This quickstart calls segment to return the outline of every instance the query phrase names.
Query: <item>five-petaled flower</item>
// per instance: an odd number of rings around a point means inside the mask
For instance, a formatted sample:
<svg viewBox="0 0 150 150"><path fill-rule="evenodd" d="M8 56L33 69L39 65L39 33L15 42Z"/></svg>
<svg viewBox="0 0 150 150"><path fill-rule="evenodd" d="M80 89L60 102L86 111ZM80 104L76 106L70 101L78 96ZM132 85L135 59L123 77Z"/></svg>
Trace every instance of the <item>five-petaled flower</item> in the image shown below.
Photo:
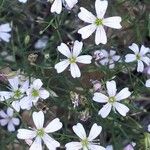
<svg viewBox="0 0 150 150"><path fill-rule="evenodd" d="M83 43L78 41L75 41L74 44L73 49L72 47L70 51L69 47L64 43L61 43L60 47L59 45L58 47L58 51L63 54L63 55L67 57L67 59L64 59L64 60L60 62L55 65L55 69L57 70L57 73L61 73L62 72L70 65L70 68L71 74L73 78L80 77L81 75L81 73L77 64L78 63L86 64L90 64L91 62L92 56L88 55L79 56L79 55L82 51Z"/></svg>
<svg viewBox="0 0 150 150"><path fill-rule="evenodd" d="M117 90L116 86L116 82L114 81L109 81L106 83L107 91L107 92L109 96L107 96L103 94L98 92L94 93L94 95L93 100L100 103L106 103L100 110L98 114L102 116L102 118L106 118L109 114L112 108L113 108L114 112L116 109L122 116L126 116L126 115L129 110L129 108L123 104L122 104L118 102L127 98L131 95L131 92L127 89L129 88L125 88L121 90L118 94L116 94Z"/></svg>
<svg viewBox="0 0 150 150"><path fill-rule="evenodd" d="M95 16L90 12L84 8L83 7L79 8L81 9L81 11L78 15L79 18L85 22L90 24L78 30L78 33L81 34L83 39L86 39L96 31L95 40L96 45L101 44L99 43L106 44L107 42L107 38L106 33L104 29L104 25L105 26L116 29L120 29L122 26L120 25L121 19L121 17L117 16L106 18L104 18L105 13L108 5L108 1L104 0L105 1L97 0L96 0L95 5L96 13L97 15Z"/></svg>
<svg viewBox="0 0 150 150"><path fill-rule="evenodd" d="M15 131L15 126L18 126L20 122L20 120L18 118L14 117L14 112L12 108L8 107L5 113L2 109L0 112L0 125L2 126L6 126L7 124L7 128L9 132L11 132Z"/></svg>
<svg viewBox="0 0 150 150"><path fill-rule="evenodd" d="M40 112L33 112L32 117L33 117L33 121L35 125L36 128L32 129L33 130L23 129L19 129L18 132L17 137L20 139L28 140L35 139L31 146L29 150L42 150L42 140L43 140L49 150L54 150L61 145L60 144L60 143L48 135L48 133L52 133L61 129L62 128L62 124L58 118L55 119L50 122L45 128L43 127L44 123L44 114L41 110Z"/></svg>
<svg viewBox="0 0 150 150"><path fill-rule="evenodd" d="M137 72L143 72L144 68L144 62L146 65L150 65L150 59L147 55L147 54L150 50L149 48L147 48L143 45L142 45L140 50L138 46L138 45L134 43L130 46L128 47L136 54L127 54L125 57L125 62L128 62L126 63L137 61Z"/></svg>
<svg viewBox="0 0 150 150"><path fill-rule="evenodd" d="M97 125L96 123L92 124L94 125L92 126L88 137L87 136L84 128L82 124L81 123L77 123L79 124L73 126L73 130L80 139L80 142L70 142L65 145L66 149L67 150L79 150L83 149L84 150L105 150L105 148L101 146L97 143L94 143L94 139L98 137L98 136L101 132L102 131L102 127Z"/></svg>

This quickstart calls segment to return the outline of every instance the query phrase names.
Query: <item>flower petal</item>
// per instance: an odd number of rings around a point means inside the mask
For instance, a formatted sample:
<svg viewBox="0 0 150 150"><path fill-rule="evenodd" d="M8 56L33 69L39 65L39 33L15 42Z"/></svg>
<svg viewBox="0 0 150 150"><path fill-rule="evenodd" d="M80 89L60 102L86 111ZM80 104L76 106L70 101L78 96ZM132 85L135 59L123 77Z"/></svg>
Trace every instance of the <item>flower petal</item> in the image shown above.
<svg viewBox="0 0 150 150"><path fill-rule="evenodd" d="M48 91L43 89L44 90L40 90L39 93L40 97L43 99L47 99L49 96L50 95Z"/></svg>
<svg viewBox="0 0 150 150"><path fill-rule="evenodd" d="M20 105L21 109L25 109L30 110L32 106L32 99L31 101L30 97L26 97L28 96L24 97L20 100Z"/></svg>
<svg viewBox="0 0 150 150"><path fill-rule="evenodd" d="M33 81L33 85L34 89L35 89L39 90L42 86L43 84L41 80L42 79L37 79Z"/></svg>
<svg viewBox="0 0 150 150"><path fill-rule="evenodd" d="M9 121L8 124L7 129L9 129L7 130L11 132L15 131L15 127L12 121Z"/></svg>
<svg viewBox="0 0 150 150"><path fill-rule="evenodd" d="M107 150L103 147L98 145L90 144L89 147L90 150Z"/></svg>
<svg viewBox="0 0 150 150"><path fill-rule="evenodd" d="M60 118L57 118L53 120L45 127L47 128L44 129L46 133L50 133L60 130L62 128L62 124L59 119Z"/></svg>
<svg viewBox="0 0 150 150"><path fill-rule="evenodd" d="M114 81L107 81L106 83L107 91L108 95L109 93L109 97L112 97L116 95L116 90L117 92L116 86L116 82Z"/></svg>
<svg viewBox="0 0 150 150"><path fill-rule="evenodd" d="M149 52L150 50L150 49L146 47L143 45L142 44L139 54L140 52L141 57L142 56Z"/></svg>
<svg viewBox="0 0 150 150"><path fill-rule="evenodd" d="M70 142L65 145L66 149L67 150L79 150L83 147L82 146L81 142Z"/></svg>
<svg viewBox="0 0 150 150"><path fill-rule="evenodd" d="M19 81L18 77L13 77L15 78L9 79L8 80L13 90L17 90L19 85Z"/></svg>
<svg viewBox="0 0 150 150"><path fill-rule="evenodd" d="M101 19L103 18L107 9L108 5L108 1L106 0L102 1L100 0L96 0L95 5L96 13L98 18Z"/></svg>
<svg viewBox="0 0 150 150"><path fill-rule="evenodd" d="M62 72L68 67L70 63L68 59L66 59L56 64L54 68L57 70L57 73L61 73Z"/></svg>
<svg viewBox="0 0 150 150"><path fill-rule="evenodd" d="M129 108L123 104L116 102L113 104L113 108L114 106L115 108L122 116L126 116L126 115L129 110Z"/></svg>
<svg viewBox="0 0 150 150"><path fill-rule="evenodd" d="M81 73L79 68L77 64L75 63L74 63L70 65L70 69L72 77L74 78L78 77L77 78L81 76Z"/></svg>
<svg viewBox="0 0 150 150"><path fill-rule="evenodd" d="M31 150L42 150L42 141L40 137L36 137L34 142L32 144L30 148L28 149Z"/></svg>
<svg viewBox="0 0 150 150"><path fill-rule="evenodd" d="M122 17L114 16L116 17L111 17L103 19L103 25L104 25L111 28L117 29L121 29L122 27L120 23L122 19L120 18Z"/></svg>
<svg viewBox="0 0 150 150"><path fill-rule="evenodd" d="M134 54L127 54L125 57L125 62L130 63L128 62L132 62L136 60L136 55Z"/></svg>
<svg viewBox="0 0 150 150"><path fill-rule="evenodd" d="M4 118L8 117L8 116L2 109L0 112L0 119L1 117Z"/></svg>
<svg viewBox="0 0 150 150"><path fill-rule="evenodd" d="M101 93L94 93L94 95L93 100L97 102L102 103L108 102L108 97Z"/></svg>
<svg viewBox="0 0 150 150"><path fill-rule="evenodd" d="M14 109L18 112L20 112L20 102L18 101L13 101L12 104L11 104Z"/></svg>
<svg viewBox="0 0 150 150"><path fill-rule="evenodd" d="M138 72L143 72L144 68L144 64L143 63L141 60L138 60L137 71Z"/></svg>
<svg viewBox="0 0 150 150"><path fill-rule="evenodd" d="M7 125L9 121L9 119L7 118L5 119L0 119L0 125L3 126Z"/></svg>
<svg viewBox="0 0 150 150"><path fill-rule="evenodd" d="M79 12L78 17L83 21L89 23L94 23L96 19L96 17L90 12L86 9L82 7L80 8L81 12Z"/></svg>
<svg viewBox="0 0 150 150"><path fill-rule="evenodd" d="M92 56L88 55L82 55L84 56L80 56L76 58L76 61L80 63L86 64L90 64L92 59Z"/></svg>
<svg viewBox="0 0 150 150"><path fill-rule="evenodd" d="M51 11L52 13L57 12L55 13L60 14L62 10L62 1L60 0L54 0L54 1L51 7Z"/></svg>
<svg viewBox="0 0 150 150"><path fill-rule="evenodd" d="M125 88L121 90L115 97L117 101L118 101L128 98L131 94L131 93L128 88Z"/></svg>
<svg viewBox="0 0 150 150"><path fill-rule="evenodd" d="M1 39L6 42L9 42L10 40L11 35L9 33L1 32L0 35L0 39Z"/></svg>
<svg viewBox="0 0 150 150"><path fill-rule="evenodd" d="M22 85L20 89L23 94L29 87L29 80L26 80Z"/></svg>
<svg viewBox="0 0 150 150"><path fill-rule="evenodd" d="M10 32L11 30L10 24L9 23L5 23L5 24L0 25L0 32Z"/></svg>
<svg viewBox="0 0 150 150"><path fill-rule="evenodd" d="M45 134L42 138L44 142L48 149L52 150L56 150L56 148L60 146L60 143L52 138L47 134Z"/></svg>
<svg viewBox="0 0 150 150"><path fill-rule="evenodd" d="M41 111L37 112L33 112L32 117L35 125L37 129L39 129L43 128L44 120L44 113Z"/></svg>
<svg viewBox="0 0 150 150"><path fill-rule="evenodd" d="M32 131L27 129L19 129L17 134L17 138L20 139L33 139L36 135L36 131Z"/></svg>
<svg viewBox="0 0 150 150"><path fill-rule="evenodd" d="M96 26L93 24L89 24L91 25L88 25L78 30L78 32L80 35L81 33L82 39L87 39L91 34L92 36L92 32L93 34L96 29Z"/></svg>
<svg viewBox="0 0 150 150"><path fill-rule="evenodd" d="M102 118L106 118L109 114L111 110L112 106L110 103L105 104L103 107L102 107L98 113L98 114L102 116Z"/></svg>
<svg viewBox="0 0 150 150"><path fill-rule="evenodd" d="M145 86L148 87L150 87L150 80L149 78L146 82Z"/></svg>
<svg viewBox="0 0 150 150"><path fill-rule="evenodd" d="M86 133L84 128L82 124L80 123L76 123L78 124L73 126L73 130L77 136L81 139L85 139L86 137Z"/></svg>
<svg viewBox="0 0 150 150"><path fill-rule="evenodd" d="M12 92L2 91L0 93L0 101L4 101L11 98L12 94Z"/></svg>
<svg viewBox="0 0 150 150"><path fill-rule="evenodd" d="M92 141L101 133L102 129L102 127L97 125L98 124L94 123L91 129L88 137L88 141Z"/></svg>
<svg viewBox="0 0 150 150"><path fill-rule="evenodd" d="M150 58L146 56L142 57L141 59L146 65L150 65Z"/></svg>
<svg viewBox="0 0 150 150"><path fill-rule="evenodd" d="M73 8L76 3L77 5L78 0L65 0L70 9L72 9Z"/></svg>
<svg viewBox="0 0 150 150"><path fill-rule="evenodd" d="M14 125L19 125L20 121L18 118L12 118L12 121Z"/></svg>
<svg viewBox="0 0 150 150"><path fill-rule="evenodd" d="M7 115L10 117L12 117L14 112L12 108L8 107L7 110Z"/></svg>
<svg viewBox="0 0 150 150"><path fill-rule="evenodd" d="M83 42L80 42L76 40L74 43L73 50L73 56L76 57L82 52Z"/></svg>
<svg viewBox="0 0 150 150"><path fill-rule="evenodd" d="M72 54L71 53L69 48L65 43L61 43L61 45L57 47L58 51L62 54L68 58L70 58Z"/></svg>
<svg viewBox="0 0 150 150"><path fill-rule="evenodd" d="M139 52L139 48L137 44L133 43L130 47L129 45L129 49L130 49L136 54L140 53Z"/></svg>
<svg viewBox="0 0 150 150"><path fill-rule="evenodd" d="M98 28L97 26L95 37L95 41L96 45L101 44L99 43L106 44L107 42L107 38L106 33L103 27L104 26L99 26Z"/></svg>

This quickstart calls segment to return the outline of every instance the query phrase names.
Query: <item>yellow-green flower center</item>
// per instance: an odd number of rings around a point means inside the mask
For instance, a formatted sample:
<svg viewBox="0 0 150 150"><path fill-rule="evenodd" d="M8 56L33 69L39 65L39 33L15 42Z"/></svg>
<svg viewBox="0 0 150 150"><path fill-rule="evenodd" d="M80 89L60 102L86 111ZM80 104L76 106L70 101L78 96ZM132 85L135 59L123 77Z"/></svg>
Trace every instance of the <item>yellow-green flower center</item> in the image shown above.
<svg viewBox="0 0 150 150"><path fill-rule="evenodd" d="M18 98L17 99L21 97L22 95L21 91L19 89L15 91L14 92L14 98Z"/></svg>
<svg viewBox="0 0 150 150"><path fill-rule="evenodd" d="M116 101L115 97L109 97L108 103L109 102L110 103L114 103Z"/></svg>
<svg viewBox="0 0 150 150"><path fill-rule="evenodd" d="M96 26L98 26L103 25L103 21L104 20L100 19L97 18L95 22Z"/></svg>
<svg viewBox="0 0 150 150"><path fill-rule="evenodd" d="M141 58L141 57L138 53L136 56L137 61L138 60L142 59Z"/></svg>
<svg viewBox="0 0 150 150"><path fill-rule="evenodd" d="M81 141L82 147L86 147L88 150L88 147L89 143L87 138L85 139L84 139Z"/></svg>
<svg viewBox="0 0 150 150"><path fill-rule="evenodd" d="M43 137L45 133L43 127L42 129L38 129L37 132L37 136Z"/></svg>
<svg viewBox="0 0 150 150"><path fill-rule="evenodd" d="M38 97L39 95L39 91L35 89L33 89L32 92L32 96L34 97Z"/></svg>
<svg viewBox="0 0 150 150"><path fill-rule="evenodd" d="M76 63L76 57L71 56L73 57L69 58L69 62L72 63Z"/></svg>

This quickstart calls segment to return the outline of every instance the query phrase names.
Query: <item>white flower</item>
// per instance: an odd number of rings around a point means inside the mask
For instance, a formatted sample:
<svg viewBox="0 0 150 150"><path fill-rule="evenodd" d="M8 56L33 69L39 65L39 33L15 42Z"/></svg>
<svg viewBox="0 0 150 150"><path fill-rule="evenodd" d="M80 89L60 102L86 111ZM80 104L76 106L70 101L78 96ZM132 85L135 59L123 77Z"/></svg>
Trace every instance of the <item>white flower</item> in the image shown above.
<svg viewBox="0 0 150 150"><path fill-rule="evenodd" d="M108 145L106 148L106 150L113 150L113 146L112 145Z"/></svg>
<svg viewBox="0 0 150 150"><path fill-rule="evenodd" d="M12 91L0 91L0 101L2 101L9 100L9 98L12 102L12 106L18 113L20 110L20 101L25 95L25 93L29 86L29 82L28 80L23 83L21 83L18 77L15 77L11 79L8 79L10 86L10 90Z"/></svg>
<svg viewBox="0 0 150 150"><path fill-rule="evenodd" d="M136 54L127 54L125 57L125 62L128 62L126 63L137 61L138 65L137 63L137 72L143 72L144 68L144 62L146 65L150 65L150 58L147 56L145 55L149 52L149 48L147 48L143 45L142 44L140 51L138 45L134 43L130 46L128 47Z"/></svg>
<svg viewBox="0 0 150 150"><path fill-rule="evenodd" d="M22 3L26 3L28 1L26 0L17 0Z"/></svg>
<svg viewBox="0 0 150 150"><path fill-rule="evenodd" d="M91 24L82 28L77 32L82 35L82 39L86 39L96 31L95 40L95 42L97 45L101 43L104 44L108 43L107 42L107 38L106 33L104 29L104 26L110 27L116 29L120 29L121 27L120 23L121 21L121 17L117 16L106 18L104 18L105 13L108 5L108 1L104 0L105 1L97 0L95 2L96 16L95 16L90 12L84 8L83 7L79 8L81 9L81 11L78 15L79 18L85 22Z"/></svg>
<svg viewBox="0 0 150 150"><path fill-rule="evenodd" d="M98 124L94 123L91 129L88 137L87 137L84 127L83 128L82 124L78 123L78 124L73 126L73 130L80 139L80 142L70 142L65 145L66 149L67 150L82 150L80 149L87 150L104 150L106 149L98 144L94 143L94 139L101 133L102 129L102 127L97 125Z"/></svg>
<svg viewBox="0 0 150 150"><path fill-rule="evenodd" d="M145 86L148 87L150 87L150 80L149 78L146 82Z"/></svg>
<svg viewBox="0 0 150 150"><path fill-rule="evenodd" d="M107 96L101 93L96 92L95 94L94 92L94 95L93 100L100 103L106 103L100 110L98 114L102 116L102 118L106 118L109 114L112 108L113 108L114 112L116 109L122 116L126 116L126 115L129 110L129 108L123 104L119 103L119 101L123 101L121 100L128 98L131 94L131 92L127 89L129 88L125 88L121 90L117 95L116 93L117 91L116 86L116 82L114 81L110 81L109 83L109 80L106 84L107 90L107 92L109 96Z"/></svg>
<svg viewBox="0 0 150 150"><path fill-rule="evenodd" d="M0 25L0 42L2 40L6 42L9 42L10 40L11 35L9 33L11 30L10 24L8 23Z"/></svg>
<svg viewBox="0 0 150 150"><path fill-rule="evenodd" d="M2 109L0 112L0 125L2 126L6 126L7 124L7 127L8 131L12 132L15 131L15 126L18 126L20 122L21 121L17 118L13 117L14 113L12 108L8 107L10 108L7 108L6 114Z"/></svg>
<svg viewBox="0 0 150 150"><path fill-rule="evenodd" d="M106 65L110 66L109 67L109 69L113 69L115 66L115 62L119 61L120 57L119 55L115 55L116 53L116 51L112 50L111 49L109 53L105 50L101 50L102 54L103 52L103 58L98 62L101 64L105 66Z"/></svg>
<svg viewBox="0 0 150 150"><path fill-rule="evenodd" d="M60 62L55 65L55 69L57 70L57 73L61 73L62 72L70 65L70 68L71 74L73 78L80 77L81 75L81 73L77 64L77 63L90 64L91 62L92 57L90 55L86 55L80 56L79 55L82 51L83 43L78 41L75 41L74 44L73 48L70 50L68 46L64 43L61 43L60 47L59 45L58 47L58 51L63 54L63 55L67 57L67 59L64 59L64 60Z"/></svg>
<svg viewBox="0 0 150 150"><path fill-rule="evenodd" d="M76 3L77 5L78 0L54 0L54 1L51 7L51 11L52 13L57 12L55 13L60 14L62 10L62 7L63 3L67 3L66 4L71 10L73 8Z"/></svg>
<svg viewBox="0 0 150 150"><path fill-rule="evenodd" d="M49 150L56 150L56 148L60 146L60 143L48 135L48 133L52 133L61 129L62 128L62 124L58 118L55 119L50 122L45 128L43 127L44 123L44 114L41 110L40 112L33 112L32 116L34 124L35 124L36 129L29 130L27 129L19 129L18 132L17 137L20 139L28 140L35 139L31 146L29 150L42 150L42 140L43 140Z"/></svg>
<svg viewBox="0 0 150 150"><path fill-rule="evenodd" d="M148 126L148 132L150 132L150 123Z"/></svg>
<svg viewBox="0 0 150 150"><path fill-rule="evenodd" d="M33 84L31 84L29 89L26 91L27 95L28 96L23 99L25 100L22 100L22 103L24 103L24 101L29 102L29 105L32 105L32 101L35 105L39 99L39 98L44 99L44 100L48 98L50 94L49 93L48 91L43 88L42 87L43 84L41 80L39 79L37 79L33 81Z"/></svg>

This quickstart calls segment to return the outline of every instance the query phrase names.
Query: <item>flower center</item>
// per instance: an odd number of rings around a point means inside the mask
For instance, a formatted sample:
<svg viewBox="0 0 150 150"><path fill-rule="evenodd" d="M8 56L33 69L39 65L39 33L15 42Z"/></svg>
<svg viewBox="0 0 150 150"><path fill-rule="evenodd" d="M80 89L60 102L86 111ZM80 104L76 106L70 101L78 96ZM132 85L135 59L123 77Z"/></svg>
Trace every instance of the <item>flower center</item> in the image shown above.
<svg viewBox="0 0 150 150"><path fill-rule="evenodd" d="M138 60L142 59L141 58L141 57L138 53L136 56L137 61Z"/></svg>
<svg viewBox="0 0 150 150"><path fill-rule="evenodd" d="M103 25L103 21L104 20L100 19L97 18L95 22L96 26L98 26Z"/></svg>
<svg viewBox="0 0 150 150"><path fill-rule="evenodd" d="M85 146L88 150L88 147L89 143L87 137L85 140L84 138L81 142L83 149Z"/></svg>
<svg viewBox="0 0 150 150"><path fill-rule="evenodd" d="M39 91L34 89L32 91L32 96L34 97L38 97L39 95Z"/></svg>
<svg viewBox="0 0 150 150"><path fill-rule="evenodd" d="M109 97L108 103L109 102L110 103L114 103L116 100L114 96L113 97Z"/></svg>
<svg viewBox="0 0 150 150"><path fill-rule="evenodd" d="M18 98L17 99L21 97L22 95L21 91L19 89L15 91L14 92L14 98Z"/></svg>
<svg viewBox="0 0 150 150"><path fill-rule="evenodd" d="M69 58L69 62L72 63L76 63L76 57L71 56L73 57Z"/></svg>
<svg viewBox="0 0 150 150"><path fill-rule="evenodd" d="M37 132L37 136L42 137L43 137L45 133L43 127L42 129L38 129Z"/></svg>

